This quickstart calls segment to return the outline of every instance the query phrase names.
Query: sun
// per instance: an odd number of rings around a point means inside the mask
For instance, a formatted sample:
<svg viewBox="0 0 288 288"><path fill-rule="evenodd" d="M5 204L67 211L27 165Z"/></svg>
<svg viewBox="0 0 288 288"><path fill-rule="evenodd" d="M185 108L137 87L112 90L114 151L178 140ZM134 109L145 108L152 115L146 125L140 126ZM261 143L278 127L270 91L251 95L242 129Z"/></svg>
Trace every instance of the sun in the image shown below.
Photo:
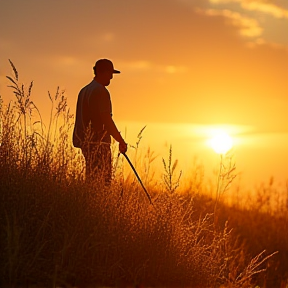
<svg viewBox="0 0 288 288"><path fill-rule="evenodd" d="M217 133L208 141L209 146L217 153L220 154L224 154L228 152L233 146L233 141L231 137L225 132L223 131L221 131Z"/></svg>

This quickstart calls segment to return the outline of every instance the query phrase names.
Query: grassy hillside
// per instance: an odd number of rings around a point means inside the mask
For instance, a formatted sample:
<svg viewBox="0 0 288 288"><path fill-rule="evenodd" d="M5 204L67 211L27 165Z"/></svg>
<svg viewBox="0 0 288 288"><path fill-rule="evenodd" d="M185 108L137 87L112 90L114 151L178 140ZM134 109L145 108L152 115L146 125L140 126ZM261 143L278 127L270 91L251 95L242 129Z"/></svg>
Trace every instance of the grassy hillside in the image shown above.
<svg viewBox="0 0 288 288"><path fill-rule="evenodd" d="M0 117L0 184L1 190L0 221L0 283L1 287L33 286L52 287L69 285L83 287L89 286L140 287L257 287L285 287L288 277L288 208L284 197L276 210L267 194L275 193L272 183L259 189L257 198L244 205L234 202L225 205L225 194L234 178L235 165L223 163L223 168L219 174L215 197L207 197L205 182L199 180L197 175L192 175L190 188L181 189L181 178L177 170L177 162L173 162L171 149L167 161L163 160L163 179L153 179L153 172L149 171L149 163L153 161L153 153L147 152L145 161L138 159L134 149L134 160L140 171L144 171L147 187L154 204L150 205L140 185L132 174L125 175L123 158L114 158L114 179L108 189L98 177L88 182L84 178L85 165L83 157L78 149L73 149L71 141L71 129L74 121L67 106L65 94L59 91L53 96L49 95L52 104L50 124L44 125L39 111L31 99L32 83L27 89L19 82L17 70L11 62L14 76L9 78L16 100L12 103L1 103Z"/></svg>

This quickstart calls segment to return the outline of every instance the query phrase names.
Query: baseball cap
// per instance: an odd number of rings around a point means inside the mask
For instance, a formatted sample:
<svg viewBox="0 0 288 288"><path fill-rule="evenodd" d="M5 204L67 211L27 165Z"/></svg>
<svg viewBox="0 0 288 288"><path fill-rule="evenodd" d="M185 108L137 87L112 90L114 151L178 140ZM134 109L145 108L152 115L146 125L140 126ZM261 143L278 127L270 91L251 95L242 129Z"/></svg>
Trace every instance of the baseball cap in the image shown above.
<svg viewBox="0 0 288 288"><path fill-rule="evenodd" d="M107 59L100 59L94 64L96 65L92 68L95 69L97 71L113 71L113 73L117 73L117 74L121 72L119 71L114 69L114 67L112 61L111 61Z"/></svg>

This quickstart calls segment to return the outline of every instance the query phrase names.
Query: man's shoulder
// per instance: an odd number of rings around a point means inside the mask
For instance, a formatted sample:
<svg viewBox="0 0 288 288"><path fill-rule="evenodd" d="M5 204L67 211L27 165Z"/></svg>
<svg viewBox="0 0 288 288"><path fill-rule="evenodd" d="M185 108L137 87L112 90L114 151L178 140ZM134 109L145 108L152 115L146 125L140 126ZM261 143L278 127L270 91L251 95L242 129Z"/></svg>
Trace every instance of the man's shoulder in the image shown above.
<svg viewBox="0 0 288 288"><path fill-rule="evenodd" d="M91 83L89 84L88 84L90 89L94 92L95 92L106 95L107 94L109 94L108 89L107 91L106 87L99 83L95 80L93 79Z"/></svg>
<svg viewBox="0 0 288 288"><path fill-rule="evenodd" d="M107 93L109 94L108 90L102 85L93 79L91 82L81 89L79 94L84 94L88 95L95 94L102 94L107 95Z"/></svg>
<svg viewBox="0 0 288 288"><path fill-rule="evenodd" d="M102 87L102 85L93 79L91 82L81 89L90 89L88 90L101 89Z"/></svg>
<svg viewBox="0 0 288 288"><path fill-rule="evenodd" d="M101 102L105 103L108 101L110 101L110 94L106 87L97 82L98 81L93 80L93 81L84 87L80 92L81 97L86 98L86 102L87 100L90 104L95 103L93 104L98 103L98 104Z"/></svg>

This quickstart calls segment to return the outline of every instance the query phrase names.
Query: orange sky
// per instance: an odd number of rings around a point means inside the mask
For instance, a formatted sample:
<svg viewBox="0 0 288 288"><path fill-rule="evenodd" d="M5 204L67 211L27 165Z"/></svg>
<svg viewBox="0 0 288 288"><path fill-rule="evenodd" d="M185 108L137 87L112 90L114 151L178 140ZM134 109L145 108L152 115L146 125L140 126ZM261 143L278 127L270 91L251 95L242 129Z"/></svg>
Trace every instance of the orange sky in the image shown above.
<svg viewBox="0 0 288 288"><path fill-rule="evenodd" d="M193 128L225 124L239 128L234 137L242 137L238 149L239 165L243 170L260 175L256 180L274 173L282 180L288 179L288 115L288 0L108 0L52 0L48 1L30 0L0 0L0 94L8 100L12 92L7 92L5 75L11 75L8 59L13 61L20 73L20 79L25 82L34 81L33 96L40 109L44 114L48 104L47 90L53 94L58 86L66 90L70 108L74 111L78 91L93 78L92 67L97 59L104 57L113 60L116 69L121 70L121 74L114 77L109 88L113 102L114 118L121 130L125 127L133 136L147 123L146 142L156 146L168 141L173 143L182 158L183 147L192 146L197 136ZM206 152L195 148L189 155L197 154L201 158ZM184 137L178 130L184 131L191 124L191 135L187 132ZM178 122L178 128L168 129ZM165 123L165 129L156 128ZM262 151L263 140L267 147ZM252 137L259 140L252 141Z"/></svg>

